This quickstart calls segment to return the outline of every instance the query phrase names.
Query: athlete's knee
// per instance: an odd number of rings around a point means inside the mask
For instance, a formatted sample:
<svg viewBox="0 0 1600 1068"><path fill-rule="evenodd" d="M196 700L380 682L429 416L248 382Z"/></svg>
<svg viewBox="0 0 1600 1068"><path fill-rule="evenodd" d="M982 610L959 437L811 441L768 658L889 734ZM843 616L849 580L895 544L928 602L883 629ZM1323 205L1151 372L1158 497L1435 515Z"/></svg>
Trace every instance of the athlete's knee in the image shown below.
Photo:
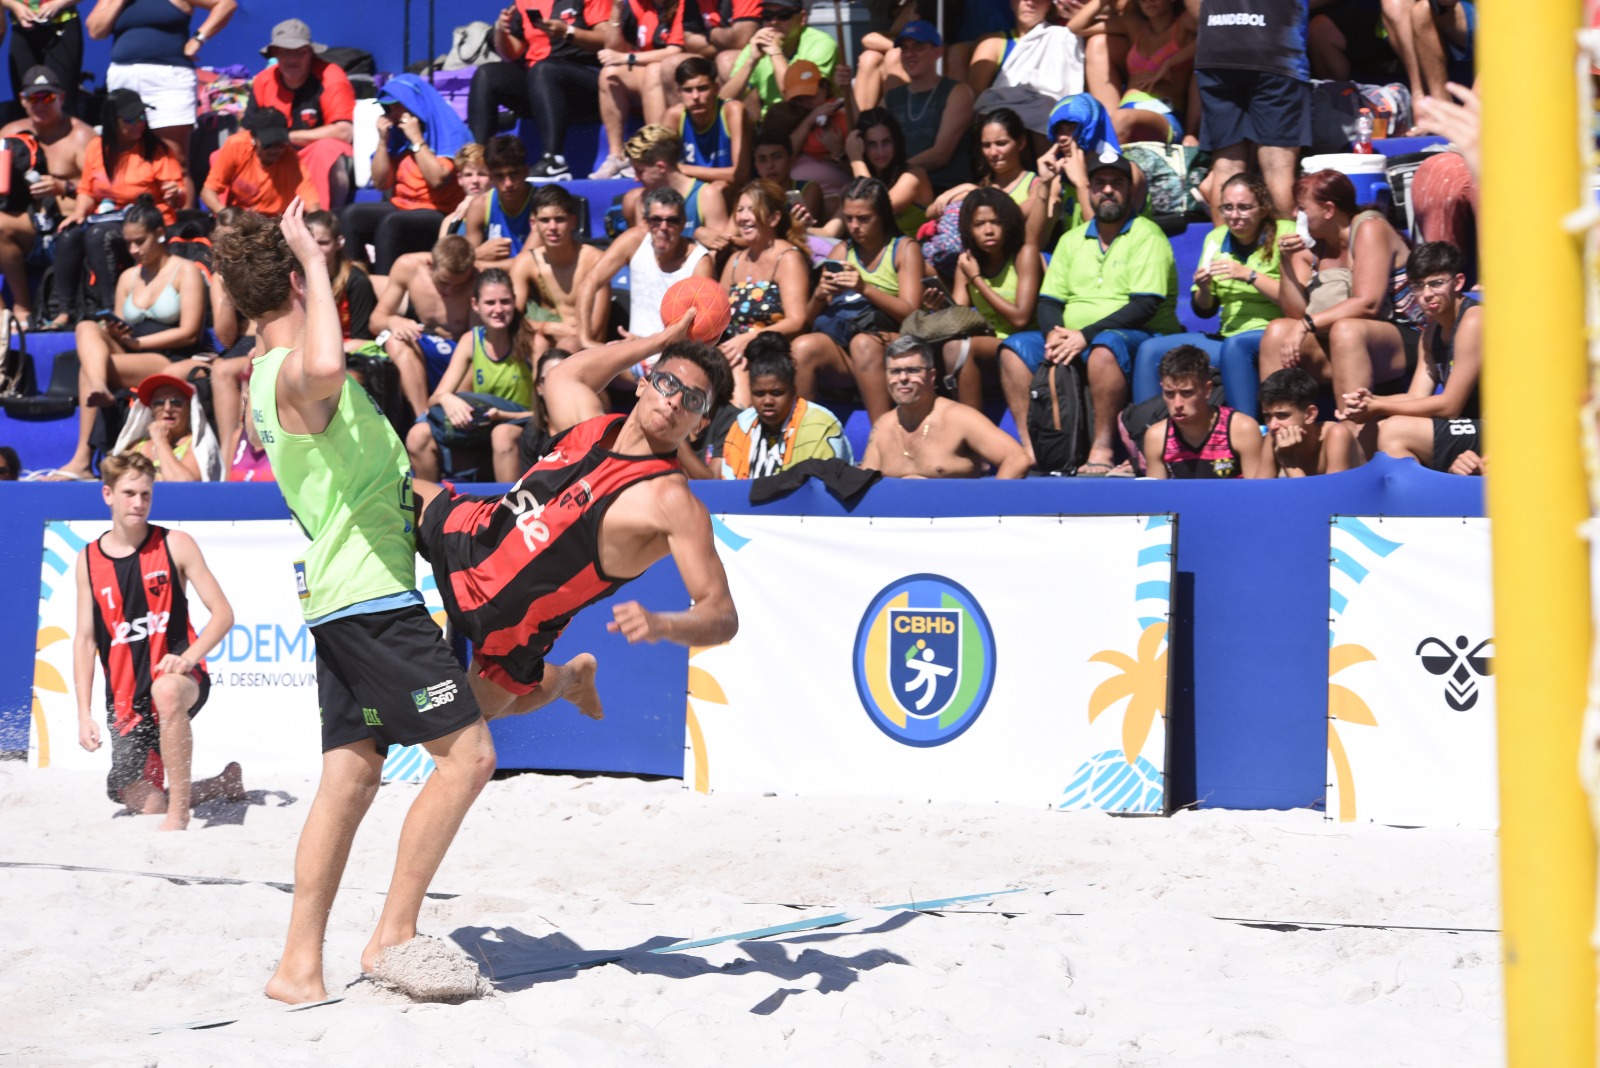
<svg viewBox="0 0 1600 1068"><path fill-rule="evenodd" d="M523 430L522 425L509 423L494 427L491 433L491 448L498 453L509 453L519 449Z"/></svg>
<svg viewBox="0 0 1600 1068"><path fill-rule="evenodd" d="M395 364L414 364L421 360L420 350L415 343L403 340L397 337L391 337L385 342L384 351Z"/></svg>
<svg viewBox="0 0 1600 1068"><path fill-rule="evenodd" d="M459 780L459 785L474 792L481 790L491 779L497 767L497 759L492 739L486 722L480 720L450 738L446 747L431 752L438 767Z"/></svg>
<svg viewBox="0 0 1600 1068"><path fill-rule="evenodd" d="M432 428L428 422L419 422L412 425L406 434L405 445L409 453L414 456L428 451L434 443Z"/></svg>
<svg viewBox="0 0 1600 1068"><path fill-rule="evenodd" d="M186 676L167 674L158 677L151 683L151 700L162 722L171 722L168 716L187 712L197 696L197 689L193 680Z"/></svg>

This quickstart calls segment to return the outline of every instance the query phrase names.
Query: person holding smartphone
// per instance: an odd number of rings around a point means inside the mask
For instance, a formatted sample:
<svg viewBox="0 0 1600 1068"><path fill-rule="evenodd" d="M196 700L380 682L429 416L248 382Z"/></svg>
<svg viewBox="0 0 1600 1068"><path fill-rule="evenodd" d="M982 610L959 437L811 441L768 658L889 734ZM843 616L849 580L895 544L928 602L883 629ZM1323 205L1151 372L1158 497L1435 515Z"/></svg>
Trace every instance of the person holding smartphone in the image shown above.
<svg viewBox="0 0 1600 1068"><path fill-rule="evenodd" d="M123 238L138 262L117 280L113 307L78 323L74 331L80 364L79 395L81 399L79 439L73 458L58 471L64 478L90 478L92 457L89 441L99 409L114 405L116 389L135 388L152 375L165 374L184 380L191 369L215 355L200 342L208 297L206 283L196 263L167 251L165 225L151 198L146 193L129 208L121 226Z"/></svg>

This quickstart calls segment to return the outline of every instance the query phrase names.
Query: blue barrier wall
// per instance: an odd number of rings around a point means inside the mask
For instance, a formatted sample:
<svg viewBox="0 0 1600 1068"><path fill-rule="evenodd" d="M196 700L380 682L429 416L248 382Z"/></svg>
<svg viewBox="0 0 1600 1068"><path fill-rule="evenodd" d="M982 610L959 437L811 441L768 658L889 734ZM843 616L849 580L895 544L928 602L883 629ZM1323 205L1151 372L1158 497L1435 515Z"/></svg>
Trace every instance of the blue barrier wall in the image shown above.
<svg viewBox="0 0 1600 1068"><path fill-rule="evenodd" d="M696 483L693 488L714 513L865 516L1174 513L1179 517L1171 670L1169 773L1173 803L1238 808L1284 808L1316 804L1324 793L1328 620L1328 524L1332 515L1480 516L1483 482L1427 472L1413 463L1380 459L1354 472L1315 479L1218 483L1072 479L963 483L885 481L848 511L816 483L759 510L749 506L747 483ZM596 725L563 708L494 724L501 766L681 775L687 651L669 644L631 647L603 630L610 610L604 602L579 615L561 641L558 652L594 651L601 660L600 684L608 718ZM0 485L0 506L8 517L0 543L0 565L13 577L0 596L0 749L26 746L43 522L49 519L101 519L107 515L96 486ZM154 516L161 520L286 518L286 511L275 486L160 486ZM687 595L670 562L625 588L619 596L662 610L686 607ZM1072 604L1040 604L1040 627ZM1040 544L1039 567L1048 567L1051 546ZM840 625L854 627L849 608L841 608Z"/></svg>

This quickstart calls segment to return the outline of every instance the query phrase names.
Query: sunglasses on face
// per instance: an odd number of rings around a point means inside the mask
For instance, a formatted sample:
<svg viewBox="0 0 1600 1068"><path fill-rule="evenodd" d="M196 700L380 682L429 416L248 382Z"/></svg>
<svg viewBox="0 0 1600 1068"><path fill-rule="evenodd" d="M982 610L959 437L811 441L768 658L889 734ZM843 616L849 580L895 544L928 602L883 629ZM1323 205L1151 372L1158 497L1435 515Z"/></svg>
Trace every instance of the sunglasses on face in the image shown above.
<svg viewBox="0 0 1600 1068"><path fill-rule="evenodd" d="M647 223L650 228L673 226L682 226L685 219L681 216L669 216L671 217L655 216L647 216Z"/></svg>
<svg viewBox="0 0 1600 1068"><path fill-rule="evenodd" d="M38 104L48 104L56 102L60 98L60 94L53 91L29 93L24 96L24 102Z"/></svg>
<svg viewBox="0 0 1600 1068"><path fill-rule="evenodd" d="M186 407L186 399L180 396L168 396L153 399L150 405L151 409L172 408L181 410Z"/></svg>
<svg viewBox="0 0 1600 1068"><path fill-rule="evenodd" d="M681 394L683 407L693 413L699 415L706 415L711 409L711 399L706 391L687 386L671 373L658 370L650 373L648 380L652 387L665 399Z"/></svg>

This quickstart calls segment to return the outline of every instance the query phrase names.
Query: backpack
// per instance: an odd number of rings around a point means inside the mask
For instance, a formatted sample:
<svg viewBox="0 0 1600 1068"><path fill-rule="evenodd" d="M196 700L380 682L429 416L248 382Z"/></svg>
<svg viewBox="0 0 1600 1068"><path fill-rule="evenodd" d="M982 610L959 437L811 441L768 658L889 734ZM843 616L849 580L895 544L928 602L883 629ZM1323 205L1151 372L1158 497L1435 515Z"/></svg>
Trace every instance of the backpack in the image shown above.
<svg viewBox="0 0 1600 1068"><path fill-rule="evenodd" d="M1035 465L1040 471L1061 475L1073 475L1087 459L1090 448L1092 413L1083 360L1076 359L1066 364L1043 362L1033 376L1026 421L1035 456Z"/></svg>
<svg viewBox="0 0 1600 1068"><path fill-rule="evenodd" d="M1146 177L1151 214L1169 233L1181 230L1187 221L1208 221L1210 216L1198 187L1210 170L1209 156L1204 156L1196 147L1154 142L1140 142L1123 146L1124 155L1139 166ZM1166 225L1165 220L1171 220L1172 226Z"/></svg>
<svg viewBox="0 0 1600 1068"><path fill-rule="evenodd" d="M498 61L499 57L493 47L493 27L489 22L475 21L453 28L450 50L439 60L439 69L447 71L474 67L478 65Z"/></svg>

